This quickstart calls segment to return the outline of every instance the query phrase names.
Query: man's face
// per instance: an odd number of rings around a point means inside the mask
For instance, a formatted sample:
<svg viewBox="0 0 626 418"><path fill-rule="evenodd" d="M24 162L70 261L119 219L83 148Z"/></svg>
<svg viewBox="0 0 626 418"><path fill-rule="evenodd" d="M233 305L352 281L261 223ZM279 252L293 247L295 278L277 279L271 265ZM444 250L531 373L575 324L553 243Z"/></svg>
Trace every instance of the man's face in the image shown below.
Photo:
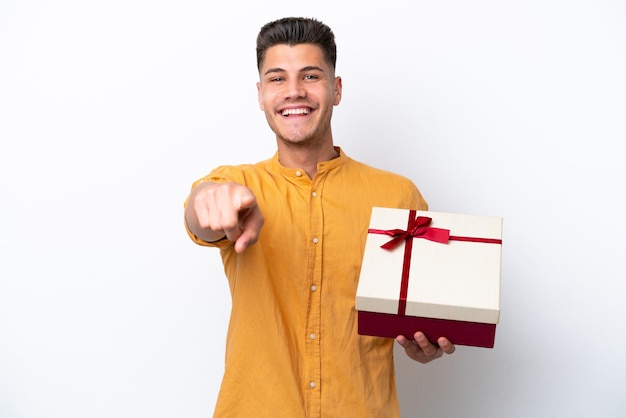
<svg viewBox="0 0 626 418"><path fill-rule="evenodd" d="M318 46L311 44L302 44L291 46L281 44L269 48L266 52L265 59L260 69L260 81L257 85L259 105L265 113L267 121L279 140L289 144L318 145L332 141L330 123L333 107L339 104L341 97L341 77L335 77L333 68L325 62L322 50Z"/></svg>

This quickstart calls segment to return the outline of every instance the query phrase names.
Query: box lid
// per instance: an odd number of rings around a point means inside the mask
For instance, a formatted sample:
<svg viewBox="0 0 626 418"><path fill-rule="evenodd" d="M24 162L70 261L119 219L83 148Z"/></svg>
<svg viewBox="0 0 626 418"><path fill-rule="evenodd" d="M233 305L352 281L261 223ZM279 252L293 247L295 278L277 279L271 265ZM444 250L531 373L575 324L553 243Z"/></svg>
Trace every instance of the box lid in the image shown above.
<svg viewBox="0 0 626 418"><path fill-rule="evenodd" d="M432 218L429 227L447 229L453 239L446 243L435 242L422 238L412 238L412 245L405 315L496 324L499 320L500 304L501 244L454 240L454 236L485 239L502 239L502 217L469 215L426 211L415 211L417 216ZM391 239L387 234L368 233L357 291L356 309L364 311L398 314L404 259L405 241L391 250L385 250L380 247ZM373 207L369 228L380 230L407 229L409 210L404 209Z"/></svg>

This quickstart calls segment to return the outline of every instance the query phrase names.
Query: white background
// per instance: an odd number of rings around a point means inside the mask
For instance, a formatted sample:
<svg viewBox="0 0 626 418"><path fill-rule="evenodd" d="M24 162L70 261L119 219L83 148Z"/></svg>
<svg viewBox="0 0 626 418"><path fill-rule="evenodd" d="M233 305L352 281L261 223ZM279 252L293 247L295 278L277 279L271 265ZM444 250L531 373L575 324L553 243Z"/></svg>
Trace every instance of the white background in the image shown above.
<svg viewBox="0 0 626 418"><path fill-rule="evenodd" d="M192 182L218 164L254 162L272 156L276 144L256 101L255 38L259 28L269 20L290 15L315 16L333 27L339 47L337 73L344 79L344 101L335 109L334 138L350 157L407 175L419 186L433 210L504 217L502 308L494 349L459 347L454 355L425 366L408 361L398 349L396 374L405 417L623 417L626 413L625 259L624 144L626 137L626 4L620 0L418 1L284 3L254 1L215 3L196 0L134 0L86 1L1 0L0 7L0 409L1 418L210 417L221 379L229 297L217 251L192 245L181 224L183 203Z"/></svg>

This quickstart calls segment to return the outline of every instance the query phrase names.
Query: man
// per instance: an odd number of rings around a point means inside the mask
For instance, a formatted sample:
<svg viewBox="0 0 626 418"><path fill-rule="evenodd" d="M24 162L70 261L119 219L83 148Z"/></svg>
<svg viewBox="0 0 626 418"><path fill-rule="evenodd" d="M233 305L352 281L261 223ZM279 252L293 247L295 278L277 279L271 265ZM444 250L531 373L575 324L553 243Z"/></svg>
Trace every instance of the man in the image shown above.
<svg viewBox="0 0 626 418"><path fill-rule="evenodd" d="M357 315L354 305L360 267L372 206L382 206L426 210L427 204L414 184L402 176L377 169L351 159L333 141L331 123L333 107L341 103L342 79L335 75L336 47L332 30L316 19L286 18L265 24L257 37L257 61L260 80L257 84L259 105L276 137L277 151L273 158L254 164L219 167L195 183L186 202L185 219L189 235L197 244L220 248L232 298L232 309L227 338L225 371L215 411L215 417L399 417L393 363L393 340L357 335ZM417 331L411 340L399 335L396 340L413 360L425 363L454 351L454 347L445 337L433 344Z"/></svg>

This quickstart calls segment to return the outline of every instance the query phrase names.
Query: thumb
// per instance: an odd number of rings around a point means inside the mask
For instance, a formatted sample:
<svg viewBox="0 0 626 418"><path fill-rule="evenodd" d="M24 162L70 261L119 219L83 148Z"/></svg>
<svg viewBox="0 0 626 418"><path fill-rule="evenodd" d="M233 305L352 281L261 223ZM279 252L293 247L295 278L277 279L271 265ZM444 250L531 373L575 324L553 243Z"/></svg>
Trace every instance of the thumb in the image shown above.
<svg viewBox="0 0 626 418"><path fill-rule="evenodd" d="M252 193L248 192L244 192L246 193L242 193L239 197L239 201L237 206L239 211L252 208L256 205L256 199L255 197Z"/></svg>

